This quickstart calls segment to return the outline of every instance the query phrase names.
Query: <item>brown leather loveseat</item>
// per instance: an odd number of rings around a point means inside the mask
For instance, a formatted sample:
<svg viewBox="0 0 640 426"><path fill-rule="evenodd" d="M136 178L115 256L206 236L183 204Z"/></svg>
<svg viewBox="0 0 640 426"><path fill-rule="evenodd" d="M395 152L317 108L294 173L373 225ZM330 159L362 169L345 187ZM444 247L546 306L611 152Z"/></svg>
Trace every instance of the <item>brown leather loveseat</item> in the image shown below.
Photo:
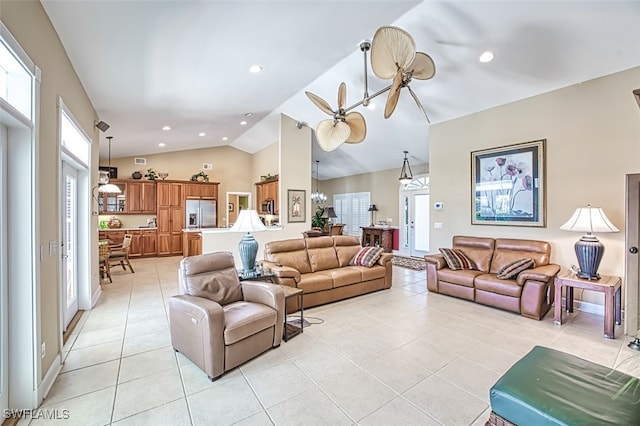
<svg viewBox="0 0 640 426"><path fill-rule="evenodd" d="M324 304L391 287L392 283L392 255L384 252L373 267L350 266L349 263L359 251L361 247L359 238L354 236L321 236L323 237L291 239L271 242L265 244L263 266L274 272L276 283L304 289L304 308ZM290 298L287 302L288 312L298 308L297 298Z"/></svg>
<svg viewBox="0 0 640 426"><path fill-rule="evenodd" d="M453 249L460 249L474 265L474 269L450 270L443 255L434 254L425 256L427 268L427 287L430 292L441 293L512 311L527 317L539 320L543 318L553 304L554 294L554 279L560 269L558 265L550 263L551 246L548 242L533 240L500 238L496 239L465 236L453 236ZM535 263L535 267L524 270L511 279L499 279L497 275L507 264L530 257Z"/></svg>

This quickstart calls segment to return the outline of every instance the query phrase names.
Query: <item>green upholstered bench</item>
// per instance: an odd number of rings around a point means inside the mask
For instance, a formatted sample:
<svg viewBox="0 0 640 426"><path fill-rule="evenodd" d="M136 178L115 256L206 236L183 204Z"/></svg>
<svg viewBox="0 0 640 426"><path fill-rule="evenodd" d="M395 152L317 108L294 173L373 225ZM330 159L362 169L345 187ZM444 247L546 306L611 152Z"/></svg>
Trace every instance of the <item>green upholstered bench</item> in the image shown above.
<svg viewBox="0 0 640 426"><path fill-rule="evenodd" d="M535 425L640 425L640 395L632 390L624 393L614 400L612 396L632 377L623 373L559 351L543 347L537 346L512 366L494 385L490 390L491 416L486 426L494 425L499 426L512 424L524 426Z"/></svg>

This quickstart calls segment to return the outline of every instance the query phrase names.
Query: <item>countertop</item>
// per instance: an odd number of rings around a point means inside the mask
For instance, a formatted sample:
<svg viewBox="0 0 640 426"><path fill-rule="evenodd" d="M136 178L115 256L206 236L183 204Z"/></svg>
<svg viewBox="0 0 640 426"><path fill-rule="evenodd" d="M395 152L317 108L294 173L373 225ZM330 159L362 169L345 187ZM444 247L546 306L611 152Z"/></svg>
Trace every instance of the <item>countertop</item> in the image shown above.
<svg viewBox="0 0 640 426"><path fill-rule="evenodd" d="M242 231L231 231L231 228L186 228L181 230L186 233L200 232L201 233L232 233L230 232L237 233ZM282 226L271 226L266 229L268 231L278 230L282 230Z"/></svg>
<svg viewBox="0 0 640 426"><path fill-rule="evenodd" d="M99 231L123 231L142 230L157 230L157 227L122 227L120 228L98 228Z"/></svg>

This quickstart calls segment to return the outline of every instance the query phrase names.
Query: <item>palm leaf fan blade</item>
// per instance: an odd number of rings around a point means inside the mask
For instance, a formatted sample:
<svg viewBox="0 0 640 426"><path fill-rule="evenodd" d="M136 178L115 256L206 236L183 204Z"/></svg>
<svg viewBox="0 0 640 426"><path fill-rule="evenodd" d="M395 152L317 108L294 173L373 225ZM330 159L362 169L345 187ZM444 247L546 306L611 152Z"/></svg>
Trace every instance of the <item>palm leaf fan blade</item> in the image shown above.
<svg viewBox="0 0 640 426"><path fill-rule="evenodd" d="M316 129L316 136L318 141L318 145L325 151L332 151L339 147L349 136L351 131L348 125L341 121L335 121L331 119L324 120L319 123Z"/></svg>
<svg viewBox="0 0 640 426"><path fill-rule="evenodd" d="M408 69L408 70L413 72L412 77L421 80L426 80L432 78L435 74L436 70L434 61L429 55L423 52L417 52L414 59Z"/></svg>
<svg viewBox="0 0 640 426"><path fill-rule="evenodd" d="M353 144L362 142L366 136L366 123L364 117L361 113L357 112L351 112L346 115L345 120L350 129L350 133L349 137L344 141L347 143L351 143Z"/></svg>
<svg viewBox="0 0 640 426"><path fill-rule="evenodd" d="M324 112L330 115L333 115L333 111L330 106L325 100L311 92L305 91L306 96L320 109Z"/></svg>
<svg viewBox="0 0 640 426"><path fill-rule="evenodd" d="M371 46L371 66L375 75L379 78L387 80L393 78L399 68L407 69L412 62L415 56L415 42L409 33L399 28L391 26L383 26L378 29L373 38Z"/></svg>
<svg viewBox="0 0 640 426"><path fill-rule="evenodd" d="M346 101L346 85L343 81L339 86L338 93L338 109L342 109L345 107Z"/></svg>
<svg viewBox="0 0 640 426"><path fill-rule="evenodd" d="M387 101L385 107L384 115L385 119L389 118L393 113L395 109L398 102L399 97L402 86L403 70L399 69L393 81Z"/></svg>

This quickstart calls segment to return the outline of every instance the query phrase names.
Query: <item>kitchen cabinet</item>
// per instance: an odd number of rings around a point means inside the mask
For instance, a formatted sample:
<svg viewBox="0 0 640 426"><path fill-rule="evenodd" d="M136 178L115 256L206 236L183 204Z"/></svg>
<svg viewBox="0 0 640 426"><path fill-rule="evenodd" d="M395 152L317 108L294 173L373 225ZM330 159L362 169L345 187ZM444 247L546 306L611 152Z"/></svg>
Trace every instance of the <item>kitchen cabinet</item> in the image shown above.
<svg viewBox="0 0 640 426"><path fill-rule="evenodd" d="M108 230L103 231L99 231L99 240L109 240L109 245L119 245L123 243L124 237L127 232L124 230Z"/></svg>
<svg viewBox="0 0 640 426"><path fill-rule="evenodd" d="M99 214L119 213L117 214L127 213L127 201L126 197L127 181L121 180L111 179L110 182L120 188L121 192L119 193L104 193L98 192L98 210Z"/></svg>
<svg viewBox="0 0 640 426"><path fill-rule="evenodd" d="M156 184L154 181L144 182L137 181L135 182L127 182L126 198L127 202L127 213L148 214L155 214L157 209L156 196Z"/></svg>
<svg viewBox="0 0 640 426"><path fill-rule="evenodd" d="M129 249L129 257L131 258L142 257L141 235L141 231L132 230L127 232L131 235L131 243Z"/></svg>
<svg viewBox="0 0 640 426"><path fill-rule="evenodd" d="M157 232L154 228L154 230L143 230L142 235L141 242L142 256L157 256Z"/></svg>
<svg viewBox="0 0 640 426"><path fill-rule="evenodd" d="M193 256L202 254L202 234L199 232L183 232L183 256Z"/></svg>
<svg viewBox="0 0 640 426"><path fill-rule="evenodd" d="M182 230L185 226L184 195L184 187L182 182L171 182L161 181L157 183L157 238L156 243L157 253L159 256L172 255L182 255Z"/></svg>
<svg viewBox="0 0 640 426"><path fill-rule="evenodd" d="M185 191L185 197L187 198L218 199L218 182L201 182L199 183L184 183Z"/></svg>
<svg viewBox="0 0 640 426"><path fill-rule="evenodd" d="M384 252L392 253L393 243L393 236L394 228L370 227L361 227L362 231L362 239L361 243L362 247L369 246L383 247Z"/></svg>
<svg viewBox="0 0 640 426"><path fill-rule="evenodd" d="M278 188L279 182L280 181L276 180L267 181L259 182L255 183L256 187L257 209L259 213L268 213L261 211L261 208L263 201L271 199L275 201L274 202L275 214L279 214L279 205Z"/></svg>
<svg viewBox="0 0 640 426"><path fill-rule="evenodd" d="M157 255L156 243L157 239L156 235L157 231L156 229L125 229L121 230L103 230L99 231L99 240L109 239L110 245L121 245L126 234L131 235L131 244L129 250L129 257L133 258L155 256Z"/></svg>

